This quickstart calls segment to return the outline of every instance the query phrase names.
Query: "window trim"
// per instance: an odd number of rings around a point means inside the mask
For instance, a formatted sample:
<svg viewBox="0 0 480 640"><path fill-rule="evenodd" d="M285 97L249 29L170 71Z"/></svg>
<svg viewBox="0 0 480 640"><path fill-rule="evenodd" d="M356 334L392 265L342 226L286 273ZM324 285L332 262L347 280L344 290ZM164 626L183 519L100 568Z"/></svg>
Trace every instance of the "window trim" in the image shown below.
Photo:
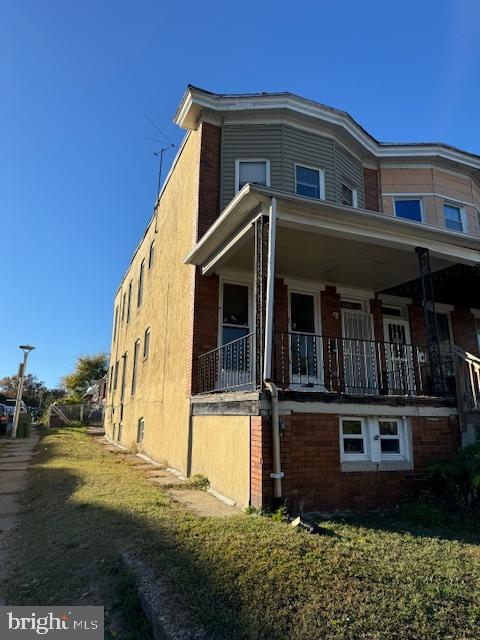
<svg viewBox="0 0 480 640"><path fill-rule="evenodd" d="M246 286L248 289L249 318L248 333L252 333L253 329L254 311L255 300L253 298L253 285L250 279L243 280L239 278L237 279L224 276L220 276L219 283L219 295L218 318L218 331L217 340L218 348L222 348L223 334L223 309L224 285L228 284L240 286Z"/></svg>
<svg viewBox="0 0 480 640"><path fill-rule="evenodd" d="M140 417L137 422L136 444L142 444L144 440L145 426L145 422L143 417ZM142 425L142 429L140 431L140 425ZM140 434L141 432L141 436L140 438Z"/></svg>
<svg viewBox="0 0 480 640"><path fill-rule="evenodd" d="M349 185L346 181L341 181L340 186L342 187L344 186L348 188L352 193L352 205L348 205L342 202L342 206L350 206L353 208L358 208L358 189Z"/></svg>
<svg viewBox="0 0 480 640"><path fill-rule="evenodd" d="M150 327L147 327L144 332L143 349L143 361L145 361L148 359L150 351L150 344L151 332ZM147 344L146 338L148 334L148 348L147 352L145 352L145 348Z"/></svg>
<svg viewBox="0 0 480 640"><path fill-rule="evenodd" d="M460 233L466 233L467 227L467 223L465 207L454 201L445 199L443 202L443 219L446 229L453 232ZM460 231L455 229L450 229L447 225L447 220L445 212L445 206L448 206L452 208L458 209L460 213L460 221L462 228Z"/></svg>
<svg viewBox="0 0 480 640"><path fill-rule="evenodd" d="M393 214L395 218L409 222L420 224L420 223L425 224L425 214L424 207L423 196L404 196L398 195L400 196L392 196L393 204ZM421 220L419 221L415 220L411 220L397 215L396 210L396 201L410 201L415 200L419 201L420 205L420 212Z"/></svg>
<svg viewBox="0 0 480 640"><path fill-rule="evenodd" d="M371 463L375 465L386 463L413 463L413 457L409 433L409 424L407 418L398 416L379 416L339 416L339 425L340 462L364 462ZM361 421L365 425L361 432L364 434L365 454L353 454L345 453L343 446L343 441L345 437L351 437L343 434L343 420L350 420ZM382 453L381 448L381 439L389 437L380 435L380 422L396 422L398 426L398 436L400 447L400 453Z"/></svg>
<svg viewBox="0 0 480 640"><path fill-rule="evenodd" d="M325 190L325 167L312 166L301 162L294 162L294 180L295 194L312 200L318 200L323 201L326 199ZM319 172L319 178L320 198L315 198L310 196L306 196L297 192L297 167L299 167Z"/></svg>
<svg viewBox="0 0 480 640"><path fill-rule="evenodd" d="M143 258L140 264L139 272L139 276L137 292L137 310L142 305L143 301L144 276L145 266L145 258Z"/></svg>
<svg viewBox="0 0 480 640"><path fill-rule="evenodd" d="M367 418L362 416L340 416L339 434L340 442L340 462L356 461L366 461L371 460L370 442L369 433L369 426ZM364 451L362 454L356 453L349 453L345 452L343 443L345 438L363 439L364 447ZM360 422L362 431L361 435L353 434L343 434L343 423L346 421L351 421Z"/></svg>
<svg viewBox="0 0 480 640"><path fill-rule="evenodd" d="M148 261L148 271L149 271L153 268L155 257L155 240L152 240L150 244L149 250Z"/></svg>
<svg viewBox="0 0 480 640"><path fill-rule="evenodd" d="M241 157L235 159L235 194L240 191L239 185L240 173L240 163L258 163L262 162L266 163L266 186L269 187L271 186L271 174L270 159L266 158L245 158Z"/></svg>
<svg viewBox="0 0 480 640"><path fill-rule="evenodd" d="M140 346L141 342L140 339L137 339L134 344L133 354L132 361L132 367L131 390L131 396L135 395L137 385L138 367L138 358L140 350Z"/></svg>

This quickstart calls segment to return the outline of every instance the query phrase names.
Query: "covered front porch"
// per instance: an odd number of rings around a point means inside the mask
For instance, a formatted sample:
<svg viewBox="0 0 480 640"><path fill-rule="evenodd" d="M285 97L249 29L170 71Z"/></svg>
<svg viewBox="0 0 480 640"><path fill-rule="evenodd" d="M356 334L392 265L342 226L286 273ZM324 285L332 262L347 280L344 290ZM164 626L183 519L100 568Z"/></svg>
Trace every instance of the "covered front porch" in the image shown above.
<svg viewBox="0 0 480 640"><path fill-rule="evenodd" d="M271 381L285 393L326 396L413 399L441 398L452 401L460 383L472 406L479 406L480 359L463 345L456 344L455 318L450 314L457 309L480 308L479 287L460 290L466 273L474 279L480 256L478 238L400 220L393 217L246 185L185 260L200 267L203 278L216 274L219 278L218 342L198 354L195 394L261 390ZM454 297L440 286L442 275L461 269ZM439 304L433 283L443 298ZM472 342L477 338L472 324Z"/></svg>

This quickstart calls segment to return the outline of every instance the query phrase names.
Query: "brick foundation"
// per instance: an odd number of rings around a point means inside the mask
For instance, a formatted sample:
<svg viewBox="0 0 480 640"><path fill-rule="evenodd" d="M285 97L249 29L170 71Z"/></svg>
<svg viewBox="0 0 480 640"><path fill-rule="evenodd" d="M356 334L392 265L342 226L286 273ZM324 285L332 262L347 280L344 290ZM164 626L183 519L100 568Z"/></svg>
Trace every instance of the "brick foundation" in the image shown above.
<svg viewBox="0 0 480 640"><path fill-rule="evenodd" d="M284 500L288 508L293 511L391 508L411 494L416 479L430 462L449 456L460 446L460 433L457 419L450 417L435 418L411 417L414 466L414 471L342 472L340 465L339 416L334 414L298 414L282 417L283 429L281 439L282 469L285 474L282 484ZM251 502L254 507L268 507L272 500L270 419L252 416Z"/></svg>

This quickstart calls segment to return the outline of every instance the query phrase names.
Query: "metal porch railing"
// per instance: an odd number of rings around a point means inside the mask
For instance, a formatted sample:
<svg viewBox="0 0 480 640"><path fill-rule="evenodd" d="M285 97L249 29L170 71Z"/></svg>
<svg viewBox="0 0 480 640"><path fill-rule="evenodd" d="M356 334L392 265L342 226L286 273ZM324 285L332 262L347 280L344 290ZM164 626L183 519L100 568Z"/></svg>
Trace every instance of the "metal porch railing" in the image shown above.
<svg viewBox="0 0 480 640"><path fill-rule="evenodd" d="M247 335L201 355L198 359L198 372L197 393L203 393L216 391L237 390L247 390L253 388L255 381L254 354L254 341L255 335L253 332Z"/></svg>

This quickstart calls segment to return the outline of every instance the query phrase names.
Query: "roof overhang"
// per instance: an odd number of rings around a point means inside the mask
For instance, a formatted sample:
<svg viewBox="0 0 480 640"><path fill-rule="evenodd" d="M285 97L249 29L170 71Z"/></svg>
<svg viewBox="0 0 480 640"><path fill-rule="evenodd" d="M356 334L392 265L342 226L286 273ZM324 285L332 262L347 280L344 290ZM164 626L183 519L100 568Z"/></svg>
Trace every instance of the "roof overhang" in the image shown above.
<svg viewBox="0 0 480 640"><path fill-rule="evenodd" d="M450 163L459 164L474 170L480 170L480 156L473 154L443 143L383 143L378 141L346 112L322 104L287 92L251 94L215 94L189 85L174 116L174 123L185 129L196 129L204 119L222 122L236 117L257 116L262 119L273 120L283 117L292 117L296 120L331 128L340 133L340 137L347 137L358 149L362 149L365 157L373 157L380 160L396 158L401 159L431 159L438 158Z"/></svg>
<svg viewBox="0 0 480 640"><path fill-rule="evenodd" d="M472 265L480 264L480 241L478 237L454 232L423 224L406 221L384 214L311 199L265 187L247 184L234 198L207 232L192 249L186 257L184 262L202 267L204 273L210 273L231 253L239 249L239 242L244 242L255 218L262 213L266 213L273 197L277 200L278 227L287 228L362 243L411 252L418 246L428 248L432 256L444 262Z"/></svg>

